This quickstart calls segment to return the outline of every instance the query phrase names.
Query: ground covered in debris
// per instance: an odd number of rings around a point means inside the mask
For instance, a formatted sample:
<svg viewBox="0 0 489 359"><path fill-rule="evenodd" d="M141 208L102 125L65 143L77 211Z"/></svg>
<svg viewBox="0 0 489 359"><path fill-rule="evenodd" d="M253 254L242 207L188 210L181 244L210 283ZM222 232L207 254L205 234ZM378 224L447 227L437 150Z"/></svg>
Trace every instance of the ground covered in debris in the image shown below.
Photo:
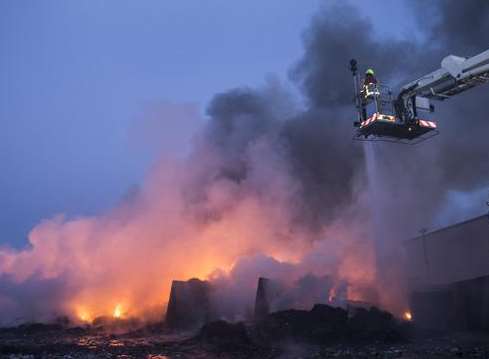
<svg viewBox="0 0 489 359"><path fill-rule="evenodd" d="M459 333L453 334L429 333L416 331L411 323L400 322L388 313L375 309L360 309L352 316L347 316L343 310L317 304L311 311L290 310L273 313L254 323L230 323L223 321L210 322L197 331L173 332L161 325L146 326L137 330L124 330L124 323L118 322L100 326L70 327L67 323L55 324L26 324L18 327L0 329L0 358L7 358L160 358L366 358L489 358L489 334Z"/></svg>

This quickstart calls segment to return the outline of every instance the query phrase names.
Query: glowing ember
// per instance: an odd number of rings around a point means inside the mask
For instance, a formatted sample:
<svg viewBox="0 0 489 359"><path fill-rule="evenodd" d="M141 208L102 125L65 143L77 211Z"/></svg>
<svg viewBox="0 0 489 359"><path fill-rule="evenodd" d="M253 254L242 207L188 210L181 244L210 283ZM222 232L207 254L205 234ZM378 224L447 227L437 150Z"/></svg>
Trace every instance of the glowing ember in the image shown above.
<svg viewBox="0 0 489 359"><path fill-rule="evenodd" d="M405 311L402 316L404 320L409 321L413 320L412 319L412 313L409 311Z"/></svg>
<svg viewBox="0 0 489 359"><path fill-rule="evenodd" d="M113 313L113 317L116 318L121 318L122 316L122 308L120 304L117 304L114 309Z"/></svg>
<svg viewBox="0 0 489 359"><path fill-rule="evenodd" d="M89 317L87 313L80 313L79 316L80 320L85 321L89 321Z"/></svg>

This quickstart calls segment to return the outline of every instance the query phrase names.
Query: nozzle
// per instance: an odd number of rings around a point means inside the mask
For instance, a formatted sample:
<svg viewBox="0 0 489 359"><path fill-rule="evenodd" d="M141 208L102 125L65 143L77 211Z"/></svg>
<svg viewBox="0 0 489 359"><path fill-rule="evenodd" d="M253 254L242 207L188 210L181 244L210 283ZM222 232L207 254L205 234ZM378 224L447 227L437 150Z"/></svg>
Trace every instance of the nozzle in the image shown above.
<svg viewBox="0 0 489 359"><path fill-rule="evenodd" d="M354 76L355 74L356 76L357 70L357 61L355 59L351 59L350 62L350 69Z"/></svg>

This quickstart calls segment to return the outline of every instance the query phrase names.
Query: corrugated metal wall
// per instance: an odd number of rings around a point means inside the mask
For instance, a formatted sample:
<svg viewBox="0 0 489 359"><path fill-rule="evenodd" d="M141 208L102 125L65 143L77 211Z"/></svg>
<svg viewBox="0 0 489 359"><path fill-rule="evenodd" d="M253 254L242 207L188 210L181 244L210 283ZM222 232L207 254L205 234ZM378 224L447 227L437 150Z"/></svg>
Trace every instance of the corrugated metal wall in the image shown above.
<svg viewBox="0 0 489 359"><path fill-rule="evenodd" d="M409 284L412 290L424 290L457 282L485 276L489 276L489 217L485 215L462 223L423 235L404 242L407 258L407 271Z"/></svg>
<svg viewBox="0 0 489 359"><path fill-rule="evenodd" d="M489 217L485 215L468 221L427 234L405 242L405 246L407 258L407 270L410 289L410 302L415 321L421 326L439 329L489 330Z"/></svg>

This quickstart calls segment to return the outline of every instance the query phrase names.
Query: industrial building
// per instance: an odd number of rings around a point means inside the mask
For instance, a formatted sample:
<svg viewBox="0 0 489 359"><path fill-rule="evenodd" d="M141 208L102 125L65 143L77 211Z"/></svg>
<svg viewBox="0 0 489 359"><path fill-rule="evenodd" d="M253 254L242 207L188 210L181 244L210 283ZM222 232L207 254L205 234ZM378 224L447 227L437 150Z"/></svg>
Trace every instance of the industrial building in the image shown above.
<svg viewBox="0 0 489 359"><path fill-rule="evenodd" d="M435 231L427 233L404 242L411 307L414 320L421 326L437 329L489 330L489 215L484 215Z"/></svg>

